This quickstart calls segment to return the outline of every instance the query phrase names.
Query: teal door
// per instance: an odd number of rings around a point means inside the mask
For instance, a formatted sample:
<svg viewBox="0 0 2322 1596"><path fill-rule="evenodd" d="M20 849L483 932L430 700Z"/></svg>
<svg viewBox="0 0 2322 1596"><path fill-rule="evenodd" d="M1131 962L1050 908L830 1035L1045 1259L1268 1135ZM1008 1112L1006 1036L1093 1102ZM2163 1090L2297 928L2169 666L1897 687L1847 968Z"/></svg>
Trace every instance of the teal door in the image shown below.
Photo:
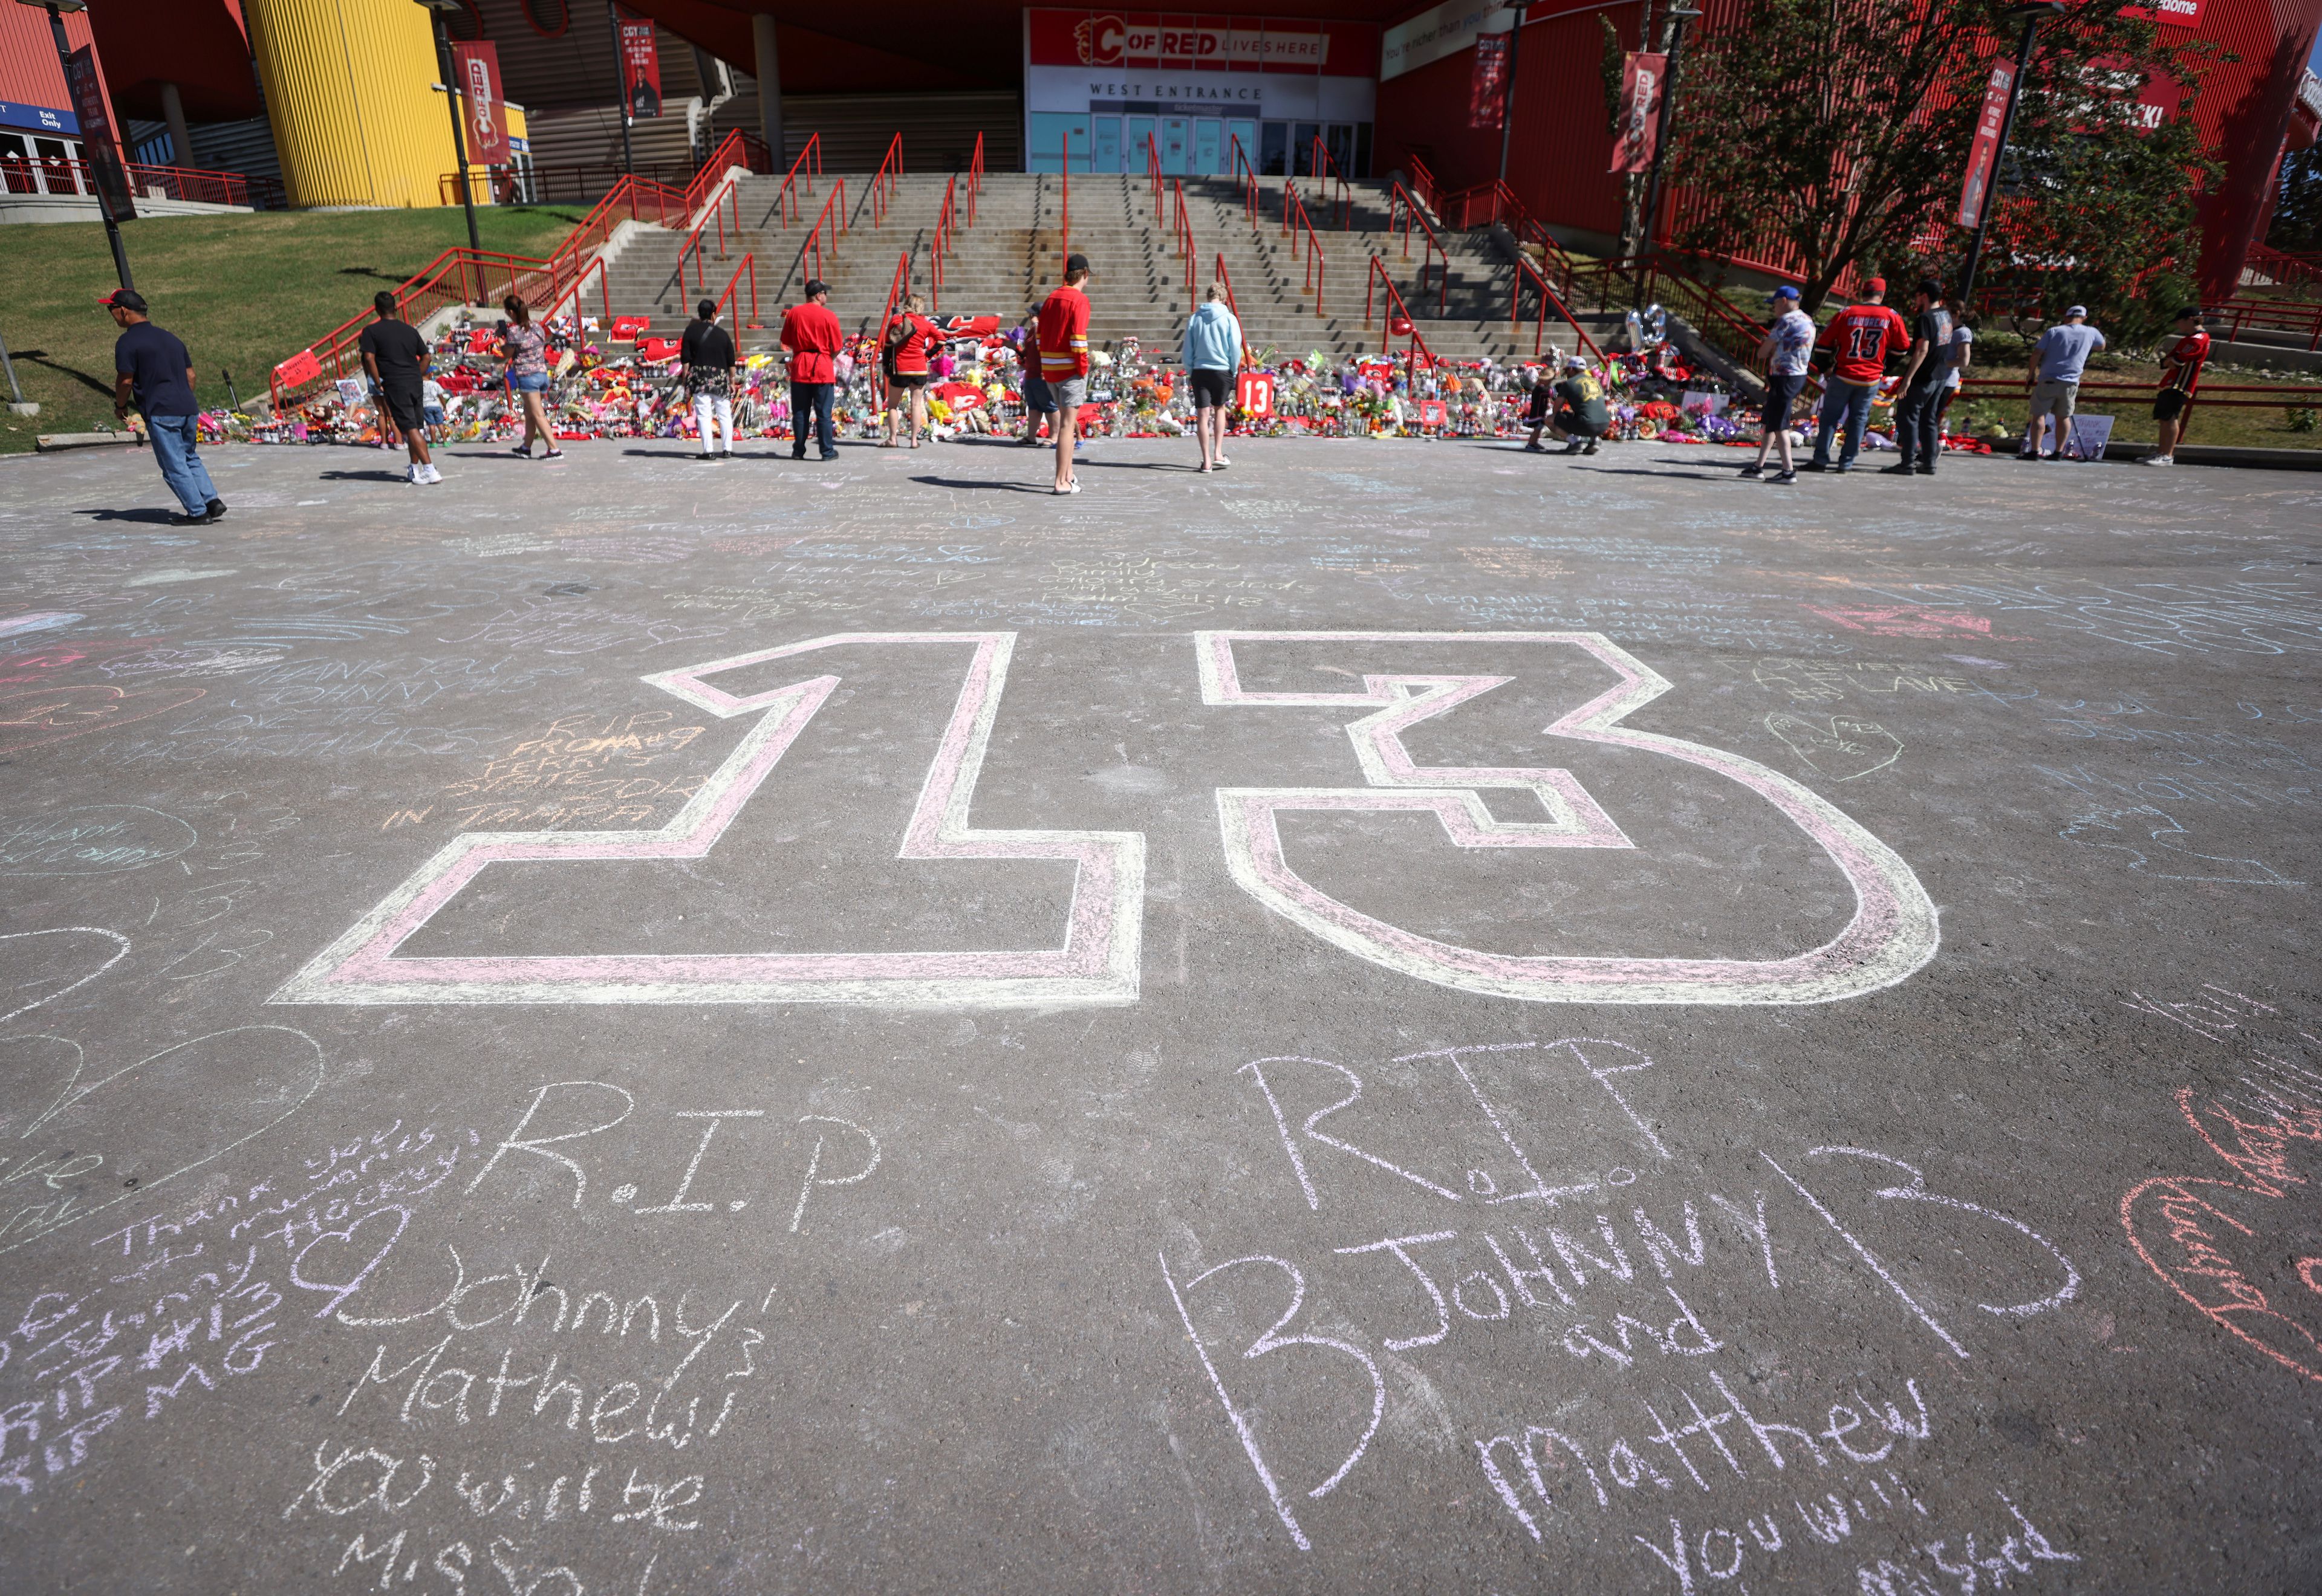
<svg viewBox="0 0 2322 1596"><path fill-rule="evenodd" d="M1119 172L1121 169L1120 118L1102 115L1092 120L1092 148L1091 169L1098 172Z"/></svg>
<svg viewBox="0 0 2322 1596"><path fill-rule="evenodd" d="M1223 142L1223 124L1215 119L1202 119L1194 123L1193 156L1191 170L1196 174L1211 175L1224 170L1222 151Z"/></svg>
<svg viewBox="0 0 2322 1596"><path fill-rule="evenodd" d="M1121 169L1142 175L1147 169L1147 140L1155 132L1156 124L1154 117L1131 115L1124 119L1124 135Z"/></svg>
<svg viewBox="0 0 2322 1596"><path fill-rule="evenodd" d="M1163 173L1172 176L1182 176L1187 172L1191 128L1190 118L1168 117L1161 121L1160 152Z"/></svg>

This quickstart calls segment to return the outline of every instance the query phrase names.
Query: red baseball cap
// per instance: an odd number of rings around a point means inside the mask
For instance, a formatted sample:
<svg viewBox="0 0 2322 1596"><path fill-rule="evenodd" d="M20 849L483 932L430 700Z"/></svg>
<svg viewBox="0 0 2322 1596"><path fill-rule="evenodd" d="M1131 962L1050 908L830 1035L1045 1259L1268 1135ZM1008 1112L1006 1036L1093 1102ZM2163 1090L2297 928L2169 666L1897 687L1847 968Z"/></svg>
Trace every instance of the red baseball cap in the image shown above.
<svg viewBox="0 0 2322 1596"><path fill-rule="evenodd" d="M1873 277L1865 280L1864 287L1866 293L1882 295L1887 291L1888 284L1883 277Z"/></svg>
<svg viewBox="0 0 2322 1596"><path fill-rule="evenodd" d="M122 288L99 297L98 303L107 307L116 307L143 315L148 309L147 302L134 289Z"/></svg>

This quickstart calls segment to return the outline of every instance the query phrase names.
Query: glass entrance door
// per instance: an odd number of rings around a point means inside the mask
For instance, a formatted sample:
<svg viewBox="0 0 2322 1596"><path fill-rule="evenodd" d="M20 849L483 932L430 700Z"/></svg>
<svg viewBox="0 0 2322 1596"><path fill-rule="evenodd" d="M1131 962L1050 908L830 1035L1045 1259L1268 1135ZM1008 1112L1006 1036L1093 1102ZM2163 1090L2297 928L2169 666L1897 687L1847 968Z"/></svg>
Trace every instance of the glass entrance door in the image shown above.
<svg viewBox="0 0 2322 1596"><path fill-rule="evenodd" d="M1195 122L1192 172L1203 175L1216 174L1223 170L1223 124L1216 119L1202 119Z"/></svg>

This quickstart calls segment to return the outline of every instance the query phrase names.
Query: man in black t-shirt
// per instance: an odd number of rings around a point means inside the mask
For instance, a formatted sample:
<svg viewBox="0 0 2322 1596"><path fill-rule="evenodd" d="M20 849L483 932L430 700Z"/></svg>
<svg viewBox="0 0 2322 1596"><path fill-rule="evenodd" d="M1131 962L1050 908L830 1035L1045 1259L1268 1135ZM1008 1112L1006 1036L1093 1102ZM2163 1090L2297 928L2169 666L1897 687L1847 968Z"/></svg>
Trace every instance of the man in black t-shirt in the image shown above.
<svg viewBox="0 0 2322 1596"><path fill-rule="evenodd" d="M1902 456L1899 463L1883 469L1882 474L1933 474L1941 448L1940 413L1949 372L1952 325L1941 283L1930 278L1920 283L1915 295L1909 355L1894 411L1896 441Z"/></svg>
<svg viewBox="0 0 2322 1596"><path fill-rule="evenodd" d="M431 353L419 332L400 318L398 303L393 292L382 289L373 298L377 321L361 333L359 344L364 371L372 379L383 432L389 422L404 436L410 460L407 480L418 485L440 483L442 474L433 466L425 437L424 389L431 367Z"/></svg>
<svg viewBox="0 0 2322 1596"><path fill-rule="evenodd" d="M185 513L171 518L173 525L203 525L221 518L226 511L198 454L198 405L194 393L195 372L184 342L149 321L147 302L133 290L123 288L102 299L123 332L115 345L115 415L124 422L133 405L141 413L164 479L179 498Z"/></svg>

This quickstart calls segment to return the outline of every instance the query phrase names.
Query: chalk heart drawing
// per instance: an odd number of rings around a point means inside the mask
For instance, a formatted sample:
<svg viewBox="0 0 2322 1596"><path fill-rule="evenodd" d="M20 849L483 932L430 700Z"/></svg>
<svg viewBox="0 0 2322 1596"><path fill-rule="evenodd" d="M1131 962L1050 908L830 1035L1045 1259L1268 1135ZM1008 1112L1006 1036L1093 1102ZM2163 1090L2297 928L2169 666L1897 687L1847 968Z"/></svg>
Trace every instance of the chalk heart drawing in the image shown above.
<svg viewBox="0 0 2322 1596"><path fill-rule="evenodd" d="M321 1045L301 1030L278 1025L254 1025L197 1036L98 1072L92 1081L84 1050L70 1039L41 1034L0 1041L0 1148L32 1139L105 1154L104 1165L94 1172L94 1190L114 1193L103 1202L59 1202L46 1217L29 1222L0 1247L1 1254L124 1202L135 1201L279 1125L312 1098L325 1077Z"/></svg>
<svg viewBox="0 0 2322 1596"><path fill-rule="evenodd" d="M131 939L108 928L70 926L0 934L0 1026L55 1000L98 978L130 953Z"/></svg>
<svg viewBox="0 0 2322 1596"><path fill-rule="evenodd" d="M1928 962L1940 944L1936 911L1909 865L1861 825L1801 784L1745 757L1673 736L1622 727L1624 716L1669 689L1670 683L1599 633L1200 632L1194 635L1203 701L1211 706L1375 708L1346 727L1367 788L1217 789L1216 797L1228 866L1238 885L1269 908L1339 948L1421 980L1480 994L1538 1001L1746 1005L1827 1002L1859 996L1897 983ZM1664 755L1728 777L1762 797L1824 850L1854 889L1856 912L1833 941L1787 959L1755 960L1495 954L1461 948L1392 926L1331 898L1301 878L1288 864L1276 818L1282 812L1432 812L1454 845L1465 848L1630 848L1635 845L1565 769L1420 768L1400 740L1409 728L1514 679L1505 675L1365 675L1362 691L1266 692L1245 689L1237 669L1237 644L1437 644L1447 653L1478 644L1527 643L1580 650L1611 668L1617 684L1545 727L1545 734ZM1480 788L1531 792L1550 816L1545 822L1499 822L1483 807Z"/></svg>
<svg viewBox="0 0 2322 1596"><path fill-rule="evenodd" d="M1036 1006L1133 1003L1138 994L1145 853L1143 834L1068 830L983 830L971 825L968 815L1012 654L1015 633L862 633L834 634L644 677L646 682L722 718L757 714L756 725L682 809L659 829L584 832L469 832L455 838L274 993L271 1003L624 1003L809 1002L899 1006ZM1061 946L1037 950L863 953L588 954L527 957L395 958L394 952L490 864L505 862L688 860L704 858L841 682L834 673L737 698L707 679L721 673L846 647L882 652L933 647L968 651L965 676L902 839L898 859L1067 861L1078 866Z"/></svg>
<svg viewBox="0 0 2322 1596"><path fill-rule="evenodd" d="M0 754L62 741L145 719L182 707L205 696L206 689L196 688L155 688L133 691L112 686L81 686L45 689L0 698Z"/></svg>

